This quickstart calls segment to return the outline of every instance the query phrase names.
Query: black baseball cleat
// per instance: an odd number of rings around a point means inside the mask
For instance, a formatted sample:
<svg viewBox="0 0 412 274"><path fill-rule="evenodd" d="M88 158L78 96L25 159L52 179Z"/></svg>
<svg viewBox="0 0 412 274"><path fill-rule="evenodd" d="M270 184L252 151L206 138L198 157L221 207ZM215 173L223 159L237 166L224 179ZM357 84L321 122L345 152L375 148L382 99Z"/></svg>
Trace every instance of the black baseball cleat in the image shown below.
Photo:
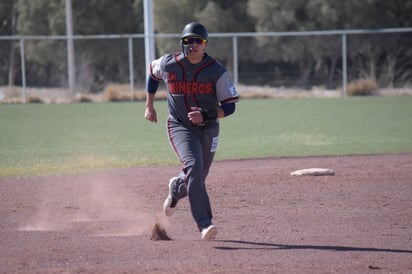
<svg viewBox="0 0 412 274"><path fill-rule="evenodd" d="M172 194L173 192L173 185L178 179L178 177L174 177L170 179L169 184L169 191L168 195L163 204L163 210L164 214L168 217L172 216L175 212L176 211L176 207L178 200L175 199Z"/></svg>

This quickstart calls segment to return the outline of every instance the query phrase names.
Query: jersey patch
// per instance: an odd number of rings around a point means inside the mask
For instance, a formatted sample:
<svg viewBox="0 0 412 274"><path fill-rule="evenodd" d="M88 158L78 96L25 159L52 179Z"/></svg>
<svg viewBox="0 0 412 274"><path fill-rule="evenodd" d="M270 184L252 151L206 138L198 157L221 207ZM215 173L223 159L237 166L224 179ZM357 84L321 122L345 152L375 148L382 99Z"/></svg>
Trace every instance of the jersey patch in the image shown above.
<svg viewBox="0 0 412 274"><path fill-rule="evenodd" d="M218 144L218 137L219 136L215 137L212 139L212 143L210 152L216 152Z"/></svg>
<svg viewBox="0 0 412 274"><path fill-rule="evenodd" d="M237 97L238 95L236 90L234 86L232 86L229 88L230 94L231 92L232 97Z"/></svg>

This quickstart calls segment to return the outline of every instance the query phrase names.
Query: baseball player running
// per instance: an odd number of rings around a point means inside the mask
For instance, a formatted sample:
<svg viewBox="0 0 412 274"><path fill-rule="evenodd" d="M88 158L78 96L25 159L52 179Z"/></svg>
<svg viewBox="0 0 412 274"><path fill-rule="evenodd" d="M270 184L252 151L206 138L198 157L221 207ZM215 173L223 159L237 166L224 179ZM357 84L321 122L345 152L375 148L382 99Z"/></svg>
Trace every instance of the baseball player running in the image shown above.
<svg viewBox="0 0 412 274"><path fill-rule="evenodd" d="M167 131L170 143L183 166L182 171L179 175L170 179L169 184L169 193L163 204L163 211L166 216L172 216L175 212L178 201L188 195L192 215L199 229L203 240L212 240L217 235L217 229L212 223L212 212L209 198L206 188L205 181L212 163L218 145L219 127L219 119L233 114L235 110L235 104L238 100L238 96L230 76L222 64L215 60L205 52L208 44L208 32L204 25L197 22L191 22L185 26L182 32L180 42L182 51L174 54L166 54L150 63L150 76L147 81L147 90L145 118L152 122L157 122L157 115L154 106L154 98L160 81L164 80L168 93L167 97L169 115L167 121Z"/></svg>

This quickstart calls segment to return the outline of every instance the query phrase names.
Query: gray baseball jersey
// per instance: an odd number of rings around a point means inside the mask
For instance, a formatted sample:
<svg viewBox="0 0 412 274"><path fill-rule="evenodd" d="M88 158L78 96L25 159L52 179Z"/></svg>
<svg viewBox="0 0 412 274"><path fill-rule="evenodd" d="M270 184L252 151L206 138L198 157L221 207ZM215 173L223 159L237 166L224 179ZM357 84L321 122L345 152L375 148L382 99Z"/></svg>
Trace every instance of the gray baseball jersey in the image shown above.
<svg viewBox="0 0 412 274"><path fill-rule="evenodd" d="M151 74L155 79L164 81L168 91L168 106L170 115L187 125L191 124L186 114L191 111L191 107L199 107L205 110L215 109L221 104L237 102L238 96L230 76L222 64L217 61L207 54L199 64L191 64L182 52L174 54L167 54L153 61L150 66Z"/></svg>

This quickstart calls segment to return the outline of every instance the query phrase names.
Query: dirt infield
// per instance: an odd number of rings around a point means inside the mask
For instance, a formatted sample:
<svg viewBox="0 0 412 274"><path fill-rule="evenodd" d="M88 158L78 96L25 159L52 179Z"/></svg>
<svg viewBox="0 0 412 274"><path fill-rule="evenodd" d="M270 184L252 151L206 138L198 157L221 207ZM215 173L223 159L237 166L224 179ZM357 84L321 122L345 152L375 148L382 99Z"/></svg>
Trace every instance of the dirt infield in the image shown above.
<svg viewBox="0 0 412 274"><path fill-rule="evenodd" d="M0 178L1 205L0 210L0 273L412 273L412 154L329 157L281 158L214 162L207 184L214 214L214 222L219 230L217 240L208 242L202 241L190 214L187 199L179 202L177 214L167 220L161 213L161 206L167 192L167 180L179 171L179 167L154 167L125 169L76 175L18 178ZM290 176L293 170L316 167L334 169L334 176ZM173 240L167 241L150 241L152 227L157 219Z"/></svg>

